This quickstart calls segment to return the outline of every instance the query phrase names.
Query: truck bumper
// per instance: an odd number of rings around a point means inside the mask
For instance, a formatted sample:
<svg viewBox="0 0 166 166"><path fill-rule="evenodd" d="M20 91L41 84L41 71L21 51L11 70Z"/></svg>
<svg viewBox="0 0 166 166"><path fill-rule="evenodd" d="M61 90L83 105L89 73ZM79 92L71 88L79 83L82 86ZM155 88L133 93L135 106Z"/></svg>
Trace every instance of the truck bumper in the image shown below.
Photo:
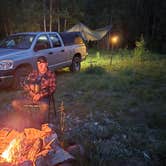
<svg viewBox="0 0 166 166"><path fill-rule="evenodd" d="M13 76L12 71L0 71L0 87L9 87L12 85L14 78L14 74Z"/></svg>

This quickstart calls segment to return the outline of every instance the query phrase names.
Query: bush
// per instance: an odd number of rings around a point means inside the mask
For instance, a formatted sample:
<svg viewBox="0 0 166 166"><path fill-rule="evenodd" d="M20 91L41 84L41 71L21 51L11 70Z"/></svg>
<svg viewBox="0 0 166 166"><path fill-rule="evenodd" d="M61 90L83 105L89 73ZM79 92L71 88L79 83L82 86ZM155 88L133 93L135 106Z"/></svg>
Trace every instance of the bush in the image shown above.
<svg viewBox="0 0 166 166"><path fill-rule="evenodd" d="M139 41L136 41L136 48L134 49L134 53L133 54L135 58L138 58L138 60L143 60L143 59L148 53L148 52L145 47L145 42L143 37L142 35Z"/></svg>

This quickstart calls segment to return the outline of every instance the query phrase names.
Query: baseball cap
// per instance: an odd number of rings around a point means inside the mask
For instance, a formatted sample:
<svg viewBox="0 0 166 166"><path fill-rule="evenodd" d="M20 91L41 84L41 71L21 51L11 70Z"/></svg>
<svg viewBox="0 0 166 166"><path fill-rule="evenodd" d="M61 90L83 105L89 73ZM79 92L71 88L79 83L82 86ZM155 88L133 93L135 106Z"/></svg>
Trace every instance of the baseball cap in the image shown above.
<svg viewBox="0 0 166 166"><path fill-rule="evenodd" d="M47 61L46 57L42 56L41 56L37 58L37 62L43 63L47 63Z"/></svg>

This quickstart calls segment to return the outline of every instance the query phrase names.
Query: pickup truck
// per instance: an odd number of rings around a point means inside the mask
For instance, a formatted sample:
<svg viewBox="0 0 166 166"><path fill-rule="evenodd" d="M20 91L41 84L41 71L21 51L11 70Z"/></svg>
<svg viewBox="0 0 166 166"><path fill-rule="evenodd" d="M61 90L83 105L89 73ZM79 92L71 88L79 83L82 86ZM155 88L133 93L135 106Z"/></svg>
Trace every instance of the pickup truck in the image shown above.
<svg viewBox="0 0 166 166"><path fill-rule="evenodd" d="M32 69L37 69L36 61L39 56L45 56L47 59L50 70L54 70L65 67L69 67L71 72L75 72L80 70L81 65L81 61L85 59L87 54L87 50L84 42L79 32L65 32L61 33L53 32L27 32L25 33L17 33L9 36L0 42L0 87L12 87L17 88L20 86L19 84Z"/></svg>

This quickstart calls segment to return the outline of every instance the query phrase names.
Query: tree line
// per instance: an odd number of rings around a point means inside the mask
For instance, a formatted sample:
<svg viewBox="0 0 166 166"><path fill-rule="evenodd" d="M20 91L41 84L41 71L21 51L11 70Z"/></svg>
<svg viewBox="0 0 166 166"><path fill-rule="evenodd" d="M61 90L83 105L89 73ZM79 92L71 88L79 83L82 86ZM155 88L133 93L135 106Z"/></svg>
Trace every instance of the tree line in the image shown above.
<svg viewBox="0 0 166 166"><path fill-rule="evenodd" d="M166 1L164 0L157 1L157 0L100 0L0 0L0 38L16 32L31 31L64 31L70 28L75 24L79 22L83 23L92 29L95 29L103 27L107 25L112 25L112 30L119 33L123 36L123 40L124 46L128 46L134 45L134 42L139 39L142 34L149 48L158 50L162 51L166 51L166 47L165 43L166 37L166 18L165 20L166 12Z"/></svg>

